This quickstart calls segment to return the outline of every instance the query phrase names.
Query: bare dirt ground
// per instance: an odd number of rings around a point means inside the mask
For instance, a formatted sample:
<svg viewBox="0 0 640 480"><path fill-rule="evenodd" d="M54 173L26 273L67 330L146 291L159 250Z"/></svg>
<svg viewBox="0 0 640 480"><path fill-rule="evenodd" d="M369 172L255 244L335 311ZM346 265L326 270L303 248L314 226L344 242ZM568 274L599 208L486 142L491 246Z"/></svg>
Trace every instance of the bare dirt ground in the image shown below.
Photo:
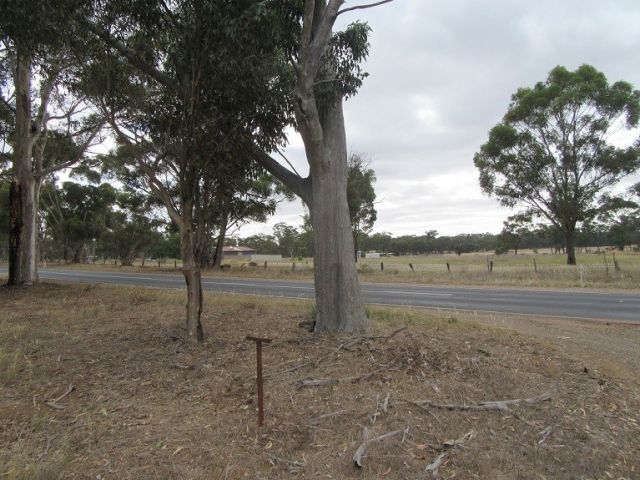
<svg viewBox="0 0 640 480"><path fill-rule="evenodd" d="M470 317L406 309L371 309L377 338L358 338L311 334L296 325L310 317L310 302L206 294L204 316L206 342L197 346L185 341L181 321L184 311L182 291L44 284L28 289L0 289L0 478L21 479L85 478L90 479L240 479L323 478L346 479L640 479L640 380L638 376L638 327L502 317ZM250 333L274 339L264 350L266 383L265 426L256 427L255 346L244 338ZM532 399L531 404L479 404L493 400ZM353 458L360 446L362 468L355 466ZM73 392L52 403L72 386Z"/></svg>

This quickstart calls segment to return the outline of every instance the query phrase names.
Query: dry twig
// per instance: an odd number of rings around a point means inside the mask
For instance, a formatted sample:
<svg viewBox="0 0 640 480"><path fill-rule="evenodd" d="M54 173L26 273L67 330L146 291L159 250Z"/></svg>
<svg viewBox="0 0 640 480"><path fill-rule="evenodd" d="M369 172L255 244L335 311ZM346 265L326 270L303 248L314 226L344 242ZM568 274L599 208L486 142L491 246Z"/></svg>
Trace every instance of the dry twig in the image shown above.
<svg viewBox="0 0 640 480"><path fill-rule="evenodd" d="M467 411L471 410L478 411L510 411L509 406L524 404L531 405L550 400L552 397L549 392L529 398L513 399L509 400L487 401L469 405L451 404L441 404L426 400L416 402L407 400L400 400L423 408L427 407L450 410L456 410Z"/></svg>
<svg viewBox="0 0 640 480"><path fill-rule="evenodd" d="M476 433L474 430L471 430L456 440L450 441L445 441L440 448L444 451L438 455L430 464L426 466L425 471L430 474L435 478L437 478L437 473L439 468L449 453L451 449L464 446L465 443L475 437Z"/></svg>
<svg viewBox="0 0 640 480"><path fill-rule="evenodd" d="M368 438L368 433L363 435L364 439L354 454L353 459L354 463L358 468L362 468L362 459L367 449L370 444L383 441L394 436L402 434L408 430L408 426L407 428L392 431L374 438Z"/></svg>
<svg viewBox="0 0 640 480"><path fill-rule="evenodd" d="M346 377L337 379L335 378L322 378L316 379L308 378L299 380L295 383L299 388L308 387L312 387L328 385L334 385L340 383L347 383L345 382L357 383L366 380L379 373L387 370L393 366L396 362L392 362L391 364L382 365L377 369L362 375Z"/></svg>
<svg viewBox="0 0 640 480"><path fill-rule="evenodd" d="M58 404L58 402L65 398L75 390L75 387L71 384L70 384L67 390L67 391L57 398L56 399L48 401L44 403L51 408L59 410L63 410L66 408L65 407Z"/></svg>
<svg viewBox="0 0 640 480"><path fill-rule="evenodd" d="M350 410L340 410L338 411L329 413L321 415L316 417L311 420L312 423L318 423L319 421L324 419L342 415L346 414L350 412Z"/></svg>
<svg viewBox="0 0 640 480"><path fill-rule="evenodd" d="M357 337L347 342L343 342L336 348L328 353L317 358L292 367L280 373L290 373L311 365L317 366L324 360L336 354L342 350L353 346L361 342L369 340L389 340L401 332L407 329L408 325L406 325L395 330L388 335L376 336L369 336Z"/></svg>

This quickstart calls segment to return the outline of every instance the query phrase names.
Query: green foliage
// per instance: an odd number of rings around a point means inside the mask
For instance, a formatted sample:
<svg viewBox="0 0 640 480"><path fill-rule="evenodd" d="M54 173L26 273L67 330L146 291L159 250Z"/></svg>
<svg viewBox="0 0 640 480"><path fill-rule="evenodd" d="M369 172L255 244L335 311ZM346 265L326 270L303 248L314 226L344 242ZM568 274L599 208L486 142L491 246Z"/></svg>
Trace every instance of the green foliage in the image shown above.
<svg viewBox="0 0 640 480"><path fill-rule="evenodd" d="M480 173L480 185L485 192L498 198L503 205L510 207L522 206L524 214L544 218L563 230L570 249L577 223L589 221L602 211L602 199L621 178L632 173L640 167L640 139L628 148L618 148L608 142L611 132L638 126L640 107L640 93L629 84L622 81L609 85L604 75L586 64L572 72L562 67L553 68L545 82L538 83L532 88L521 88L514 95L502 122L491 129L488 140L474 157L474 162ZM614 208L610 201L607 208Z"/></svg>
<svg viewBox="0 0 640 480"><path fill-rule="evenodd" d="M348 161L348 172L347 195L351 221L354 231L358 232L361 231L366 232L370 231L377 218L377 213L375 207L376 194L373 185L376 180L375 173L363 159L361 155L357 154L350 154Z"/></svg>
<svg viewBox="0 0 640 480"><path fill-rule="evenodd" d="M86 250L90 243L99 239L106 233L111 221L112 209L117 197L117 192L111 185L104 183L98 186L90 185L84 185L69 181L63 183L60 189L53 182L43 186L42 204L45 212L44 217L54 245L59 247L65 260L77 262L86 260L87 252Z"/></svg>
<svg viewBox="0 0 640 480"><path fill-rule="evenodd" d="M258 254L275 255L282 253L275 237L273 235L257 234L252 236L245 238L240 241L241 245L247 246L253 248Z"/></svg>
<svg viewBox="0 0 640 480"><path fill-rule="evenodd" d="M11 0L0 0L0 30L4 38L8 38L12 43L17 44L22 51L30 55L39 54L48 49L57 48L66 43L78 32L74 23L69 21L70 17L87 13L88 2L81 0L57 0L53 2L49 0L29 0L28 2Z"/></svg>
<svg viewBox="0 0 640 480"><path fill-rule="evenodd" d="M334 33L330 40L325 55L323 66L318 73L315 89L315 93L321 105L327 105L339 98L348 98L356 94L363 81L368 75L362 68L362 63L368 55L369 49L368 36L371 30L365 22L355 22L347 26L345 30Z"/></svg>
<svg viewBox="0 0 640 480"><path fill-rule="evenodd" d="M123 265L131 265L136 257L143 253L146 248L161 238L158 229L162 221L150 217L150 207L148 198L138 193L125 190L118 192L115 203L116 209L111 213L109 227L101 238L99 253L103 256L118 257Z"/></svg>
<svg viewBox="0 0 640 480"><path fill-rule="evenodd" d="M131 264L134 258L152 243L160 240L158 228L162 222L154 217L147 197L125 189L118 190L108 183L94 185L70 182L64 182L59 188L55 183L49 182L43 186L42 205L44 209L45 236L42 240L45 255L51 258L63 258L67 261L80 262L86 261L89 255L97 255L118 258L125 264Z"/></svg>
<svg viewBox="0 0 640 480"><path fill-rule="evenodd" d="M294 41L299 31L300 8L294 1L256 2L245 0L235 2L181 1L166 4L139 2L109 2L97 9L93 29L108 48L106 54L97 51L85 70L85 82L80 86L112 119L119 138L119 148L104 159L115 177L136 191L148 189L165 206L175 224L193 230L195 253L202 265L211 263L215 253L214 238L223 239L227 229L249 220L263 221L274 212L281 193L274 181L249 160L255 144L269 150L285 142L284 127L292 123L293 109L291 100L295 76L286 59L295 54Z"/></svg>
<svg viewBox="0 0 640 480"><path fill-rule="evenodd" d="M285 257L293 258L298 256L300 241L299 232L295 227L288 225L284 222L280 222L273 226L273 236L276 240L280 249L280 253Z"/></svg>
<svg viewBox="0 0 640 480"><path fill-rule="evenodd" d="M178 233L169 233L154 241L149 247L146 252L148 257L155 258L180 258L180 241Z"/></svg>

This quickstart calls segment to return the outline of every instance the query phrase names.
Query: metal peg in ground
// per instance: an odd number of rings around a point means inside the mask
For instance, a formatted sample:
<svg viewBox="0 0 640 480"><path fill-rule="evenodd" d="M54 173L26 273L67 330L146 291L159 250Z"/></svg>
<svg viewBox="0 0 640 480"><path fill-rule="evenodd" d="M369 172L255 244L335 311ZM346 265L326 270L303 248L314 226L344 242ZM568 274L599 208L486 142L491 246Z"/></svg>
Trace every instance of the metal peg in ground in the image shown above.
<svg viewBox="0 0 640 480"><path fill-rule="evenodd" d="M258 401L258 426L262 426L264 419L264 396L263 387L262 364L262 343L269 343L273 340L267 338L263 338L252 336L247 336L246 339L256 342L256 361Z"/></svg>

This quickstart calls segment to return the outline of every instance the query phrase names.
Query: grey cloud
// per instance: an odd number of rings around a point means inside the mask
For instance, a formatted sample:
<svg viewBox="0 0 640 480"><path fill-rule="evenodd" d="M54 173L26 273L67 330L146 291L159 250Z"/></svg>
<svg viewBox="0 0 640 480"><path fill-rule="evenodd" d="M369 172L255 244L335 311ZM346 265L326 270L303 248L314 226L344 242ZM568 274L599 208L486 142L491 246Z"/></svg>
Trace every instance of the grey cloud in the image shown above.
<svg viewBox="0 0 640 480"><path fill-rule="evenodd" d="M343 24L361 18L372 27L370 56L365 67L370 74L358 95L346 102L345 111L349 149L369 155L378 178L376 189L381 202L375 230L399 233L419 233L431 228L447 233L498 231L509 212L480 193L472 156L486 140L488 131L504 114L512 94L519 88L543 81L550 70L558 64L573 68L587 62L605 73L610 81L626 80L640 88L640 65L637 60L640 49L640 4L635 0L576 0L524 2L512 0L463 0L452 2L429 0L397 0L389 4L339 17ZM305 172L304 152L298 143L288 153ZM457 175L465 181L451 181L444 187L437 183L443 175L453 179Z"/></svg>

